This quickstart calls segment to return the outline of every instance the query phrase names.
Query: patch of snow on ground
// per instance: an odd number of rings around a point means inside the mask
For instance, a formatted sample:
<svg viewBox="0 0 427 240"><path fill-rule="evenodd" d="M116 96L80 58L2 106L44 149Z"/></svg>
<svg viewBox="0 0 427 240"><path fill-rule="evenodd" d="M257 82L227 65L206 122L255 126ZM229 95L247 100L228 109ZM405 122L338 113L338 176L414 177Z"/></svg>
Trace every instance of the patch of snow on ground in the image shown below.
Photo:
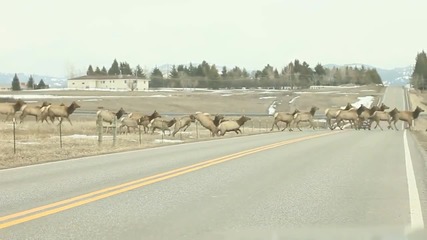
<svg viewBox="0 0 427 240"><path fill-rule="evenodd" d="M6 98L21 99L25 100L26 99L68 99L72 98L83 99L90 99L93 101L95 100L93 99L113 98L140 98L161 97L169 97L172 95L159 95L139 96L70 96L52 95L48 95L42 94L40 95L0 95L1 98Z"/></svg>
<svg viewBox="0 0 427 240"><path fill-rule="evenodd" d="M363 97L358 97L359 100L356 102L352 104L355 108L358 108L363 104L365 107L370 108L374 100L374 97L372 96L365 96Z"/></svg>
<svg viewBox="0 0 427 240"><path fill-rule="evenodd" d="M349 93L345 92L341 92L336 94L345 95L357 95L360 93Z"/></svg>
<svg viewBox="0 0 427 240"><path fill-rule="evenodd" d="M153 95L149 96L143 96L146 97L167 97L171 95L165 96L167 95Z"/></svg>
<svg viewBox="0 0 427 240"><path fill-rule="evenodd" d="M296 99L300 97L301 96L297 96L293 98L289 101L289 104L293 103Z"/></svg>
<svg viewBox="0 0 427 240"><path fill-rule="evenodd" d="M164 140L160 139L156 139L155 138L154 143L181 143L184 141L180 140L176 140L162 139Z"/></svg>
<svg viewBox="0 0 427 240"><path fill-rule="evenodd" d="M327 91L323 92L295 92L295 94L327 94L338 93L338 91Z"/></svg>
<svg viewBox="0 0 427 240"><path fill-rule="evenodd" d="M368 89L364 89L366 90L361 90L361 92L373 92L376 90Z"/></svg>
<svg viewBox="0 0 427 240"><path fill-rule="evenodd" d="M276 97L271 96L269 97L261 97L259 98L260 100L265 99L276 99Z"/></svg>
<svg viewBox="0 0 427 240"><path fill-rule="evenodd" d="M90 102L101 101L101 99L88 99L84 100L80 100L86 102Z"/></svg>
<svg viewBox="0 0 427 240"><path fill-rule="evenodd" d="M77 139L96 139L99 137L96 135L86 135L78 134L75 134L71 135L62 136L65 137ZM103 138L109 137L113 137L111 136L103 136ZM57 137L59 136L54 136Z"/></svg>
<svg viewBox="0 0 427 240"><path fill-rule="evenodd" d="M232 96L232 94L222 94L221 96L223 97Z"/></svg>
<svg viewBox="0 0 427 240"><path fill-rule="evenodd" d="M21 142L17 141L16 143L18 144L27 145L37 145L41 143L37 142Z"/></svg>
<svg viewBox="0 0 427 240"><path fill-rule="evenodd" d="M276 109L277 101L273 101L273 103L269 106L268 110L268 114L271 115L273 115L276 111Z"/></svg>

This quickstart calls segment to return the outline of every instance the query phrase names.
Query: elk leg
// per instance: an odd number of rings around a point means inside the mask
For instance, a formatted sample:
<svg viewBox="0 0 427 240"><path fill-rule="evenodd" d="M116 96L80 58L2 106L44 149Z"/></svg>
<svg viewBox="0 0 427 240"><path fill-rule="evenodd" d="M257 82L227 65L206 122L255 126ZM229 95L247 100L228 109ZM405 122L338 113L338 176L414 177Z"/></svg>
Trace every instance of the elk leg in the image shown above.
<svg viewBox="0 0 427 240"><path fill-rule="evenodd" d="M286 123L285 127L280 131L284 131L289 125L289 123L288 122L284 122Z"/></svg>
<svg viewBox="0 0 427 240"><path fill-rule="evenodd" d="M380 124L378 120L377 126L378 125L381 130L382 132L383 130L383 129Z"/></svg>
<svg viewBox="0 0 427 240"><path fill-rule="evenodd" d="M278 125L276 120L274 120L273 124L270 131L273 131L274 126L276 126L280 132L280 129ZM283 130L282 129L282 131L283 131Z"/></svg>
<svg viewBox="0 0 427 240"><path fill-rule="evenodd" d="M313 129L314 131L315 129L314 123L312 119L308 120L310 121L310 124Z"/></svg>
<svg viewBox="0 0 427 240"><path fill-rule="evenodd" d="M301 128L300 130L299 124L299 120L296 124L296 126L301 132L302 130Z"/></svg>

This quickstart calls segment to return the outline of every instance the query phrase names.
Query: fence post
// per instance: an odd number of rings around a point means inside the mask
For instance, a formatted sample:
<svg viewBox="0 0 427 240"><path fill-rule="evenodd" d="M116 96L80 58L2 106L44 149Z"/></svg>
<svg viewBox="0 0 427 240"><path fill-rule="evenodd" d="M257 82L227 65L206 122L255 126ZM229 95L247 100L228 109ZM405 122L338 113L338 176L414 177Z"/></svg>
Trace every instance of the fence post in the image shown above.
<svg viewBox="0 0 427 240"><path fill-rule="evenodd" d="M97 123L98 137L98 146L101 146L102 142L103 134L103 125L102 116L100 115L98 115L96 125Z"/></svg>
<svg viewBox="0 0 427 240"><path fill-rule="evenodd" d="M139 143L141 146L142 142L142 135L140 125L138 125L139 135Z"/></svg>
<svg viewBox="0 0 427 240"><path fill-rule="evenodd" d="M113 147L117 146L116 145L117 129L117 118L118 117L114 116L113 121L113 129L114 127L113 134Z"/></svg>
<svg viewBox="0 0 427 240"><path fill-rule="evenodd" d="M196 124L196 139L199 139L199 134L198 127L198 123L197 120L195 126Z"/></svg>
<svg viewBox="0 0 427 240"><path fill-rule="evenodd" d="M59 127L60 141L60 148L62 148L62 121L59 122Z"/></svg>
<svg viewBox="0 0 427 240"><path fill-rule="evenodd" d="M16 125L15 127L16 123L16 119L14 116L13 121L13 134L14 150L14 154L16 154Z"/></svg>

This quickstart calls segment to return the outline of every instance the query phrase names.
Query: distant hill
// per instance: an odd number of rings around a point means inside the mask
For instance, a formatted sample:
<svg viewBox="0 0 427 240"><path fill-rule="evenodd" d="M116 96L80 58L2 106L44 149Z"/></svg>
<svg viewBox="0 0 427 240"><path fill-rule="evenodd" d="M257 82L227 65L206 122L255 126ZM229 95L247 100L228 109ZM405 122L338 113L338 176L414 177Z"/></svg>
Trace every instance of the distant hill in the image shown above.
<svg viewBox="0 0 427 240"><path fill-rule="evenodd" d="M62 88L67 86L67 82L65 77L56 77L41 75L33 74L17 73L19 79L21 83L23 82L27 82L30 76L31 75L32 75L35 83L38 84L41 79L48 85L53 88ZM11 85L12 80L15 74L16 73L0 73L0 85L4 86Z"/></svg>
<svg viewBox="0 0 427 240"><path fill-rule="evenodd" d="M366 68L375 68L380 76L385 86L386 85L397 85L402 86L408 84L413 71L413 67L411 66L394 68L392 69L387 69L377 68L373 66L364 64L355 63L353 64L343 64L345 65L329 64L323 66L328 68L337 67L348 66L361 68L363 66Z"/></svg>

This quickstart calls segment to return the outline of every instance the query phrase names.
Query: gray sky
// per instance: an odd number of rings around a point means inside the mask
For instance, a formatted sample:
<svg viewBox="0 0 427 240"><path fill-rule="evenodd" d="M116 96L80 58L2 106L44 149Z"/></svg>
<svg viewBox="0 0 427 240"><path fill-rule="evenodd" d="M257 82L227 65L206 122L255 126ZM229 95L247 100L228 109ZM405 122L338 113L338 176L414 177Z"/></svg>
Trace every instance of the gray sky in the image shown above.
<svg viewBox="0 0 427 240"><path fill-rule="evenodd" d="M47 0L30 1L18 0L11 1L0 0L2 7L0 15L0 72L18 72L66 76L71 72L86 71L88 64L110 67L113 59L128 62L133 68L137 63L148 68L168 63L172 64L199 63L203 60L220 65L245 67L249 69L261 69L267 64L280 68L296 58L308 62L313 68L317 63L328 64L364 63L383 68L391 68L414 64L416 54L427 47L427 32L424 27L427 22L427 0L291 0L261 0L257 1L239 0L217 0L213 1L197 0L153 0L87 1L77 0L69 1Z"/></svg>

